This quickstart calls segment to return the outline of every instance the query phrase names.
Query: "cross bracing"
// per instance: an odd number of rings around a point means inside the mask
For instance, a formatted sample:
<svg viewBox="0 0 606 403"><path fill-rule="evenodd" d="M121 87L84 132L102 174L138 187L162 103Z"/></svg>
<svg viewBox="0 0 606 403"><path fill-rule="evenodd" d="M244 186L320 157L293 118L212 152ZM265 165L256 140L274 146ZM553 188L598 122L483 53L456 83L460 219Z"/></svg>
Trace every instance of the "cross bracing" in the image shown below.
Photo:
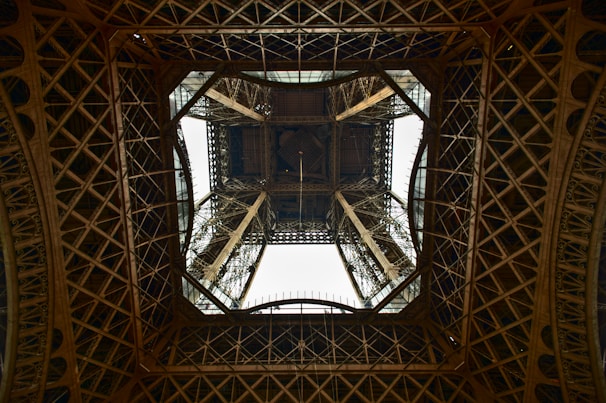
<svg viewBox="0 0 606 403"><path fill-rule="evenodd" d="M8 401L450 401L604 401L604 258L604 108L606 21L603 2L595 0L530 1L285 1L46 1L4 1L0 7L0 160L2 269L0 318L2 365L0 399ZM429 112L415 111L425 122L426 182L423 199L422 243L416 264L421 273L421 295L399 314L366 313L312 315L203 314L181 295L185 259L181 250L175 178L176 115L171 115L169 95L190 71L220 72L217 77L237 77L240 72L302 71L367 72L369 76L407 68L434 94ZM251 191L239 183L229 183L229 191ZM233 111L214 99L215 110Z"/></svg>
<svg viewBox="0 0 606 403"><path fill-rule="evenodd" d="M332 80L309 81L315 77L325 77L331 72L274 72L272 80L258 79L249 82L251 76L262 76L263 72L241 74L235 78L194 71L189 73L170 95L172 115L179 116L189 106L188 116L206 119L210 148L211 196L202 201L193 216L192 239L186 270L202 283L205 290L221 300L226 307L241 308L254 278L266 244L295 243L302 244L337 243L360 303L371 309L415 271L413 246L408 232L406 202L387 192L391 185L393 122L395 117L413 113L408 104L420 111L429 104L430 94L410 71L393 71L389 74L351 73ZM405 307L419 292L416 284L414 292L406 291L390 307ZM342 220L355 223L350 228Z"/></svg>

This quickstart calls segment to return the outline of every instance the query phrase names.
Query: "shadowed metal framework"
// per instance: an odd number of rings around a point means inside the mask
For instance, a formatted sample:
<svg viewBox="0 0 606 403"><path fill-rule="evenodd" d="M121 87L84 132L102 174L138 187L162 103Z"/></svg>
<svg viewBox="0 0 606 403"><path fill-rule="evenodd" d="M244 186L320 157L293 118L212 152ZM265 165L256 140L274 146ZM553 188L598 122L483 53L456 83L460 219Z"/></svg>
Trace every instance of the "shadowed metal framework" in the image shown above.
<svg viewBox="0 0 606 403"><path fill-rule="evenodd" d="M178 129L178 120L184 113L207 120L211 193L195 204L192 221L183 208L180 221L186 253L185 296L203 311L209 313L241 308L257 270L266 244L336 244L362 307L400 310L420 293L420 272L415 270L413 243L409 233L405 202L391 191L393 119L408 115L429 105L430 94L410 71L345 72L299 71L241 72L236 78L223 76L219 73L190 72L171 94L171 117ZM187 148L178 153L184 161L178 165L188 167ZM391 292L396 293L384 304L379 303ZM187 184L188 171L179 180Z"/></svg>
<svg viewBox="0 0 606 403"><path fill-rule="evenodd" d="M0 4L0 237L2 247L0 295L1 400L6 401L433 401L606 401L604 358L606 343L606 185L606 6L601 0L522 0L320 1L76 0L5 1ZM190 237L183 216L194 222L190 191L178 178L189 175L178 134L178 120L193 109L217 117L210 134L219 141L226 127L220 120L260 121L275 111L264 107L265 83L275 72L329 71L336 87L343 76L374 77L379 84L361 101L378 107L362 112L373 118L385 113L381 90L388 87L425 121L422 150L416 165L427 181L423 192L410 191L419 212L411 228L420 232L416 270L421 273L421 294L397 314L366 310L349 313L270 315L227 309L223 315L204 314L182 296L189 286L184 250ZM233 233L255 205L254 222L272 218L266 194L245 182L223 183L221 159L215 164L215 199L223 198L236 215L226 228ZM364 193L339 189L341 209L351 206L346 245L365 244L354 213L371 209L376 186ZM410 70L432 94L430 109L421 111L394 83L390 71ZM208 79L181 108L174 108L170 96L191 72L209 73ZM328 184L342 181L335 168L317 172ZM344 121L360 116L353 102L338 110L353 112ZM236 84L252 97L244 102L233 90ZM264 76L243 80L245 72L261 72ZM367 214L360 224L368 227L376 215ZM262 159L271 165L251 168L272 172L271 159ZM285 177L285 188L299 185Z"/></svg>

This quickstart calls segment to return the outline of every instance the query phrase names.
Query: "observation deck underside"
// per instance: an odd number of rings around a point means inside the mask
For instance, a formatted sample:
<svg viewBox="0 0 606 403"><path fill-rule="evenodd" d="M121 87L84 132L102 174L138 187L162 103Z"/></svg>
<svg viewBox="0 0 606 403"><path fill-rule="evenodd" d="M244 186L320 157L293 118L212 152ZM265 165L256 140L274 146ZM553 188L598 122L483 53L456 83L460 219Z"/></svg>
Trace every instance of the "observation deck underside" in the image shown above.
<svg viewBox="0 0 606 403"><path fill-rule="evenodd" d="M0 3L0 361L0 401L435 401L588 401L605 403L606 301L606 4L600 0L527 0L321 1L75 0L7 0ZM372 308L343 313L346 307L335 304L319 314L260 314L232 308L243 298L266 243L305 243L336 242L361 299L370 302ZM421 186L403 200L390 192L392 118L414 112L424 121L422 149L413 169ZM212 192L201 203L193 203L187 158L179 132L179 121L188 114L207 119ZM409 261L396 230L404 225L393 217L412 206L410 223L418 259ZM433 96L425 105L408 84L406 72ZM193 307L200 295L225 314L217 315ZM395 309L413 278L418 280L415 297Z"/></svg>

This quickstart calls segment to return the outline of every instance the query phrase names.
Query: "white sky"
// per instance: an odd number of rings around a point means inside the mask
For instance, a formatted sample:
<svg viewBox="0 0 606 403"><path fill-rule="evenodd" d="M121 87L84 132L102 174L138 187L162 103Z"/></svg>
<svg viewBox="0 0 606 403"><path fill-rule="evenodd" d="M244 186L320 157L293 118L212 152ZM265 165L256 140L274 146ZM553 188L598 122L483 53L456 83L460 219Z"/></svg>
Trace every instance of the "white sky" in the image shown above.
<svg viewBox="0 0 606 403"><path fill-rule="evenodd" d="M247 297L247 304L255 305L264 301L300 296L311 297L312 290L316 299L324 299L325 295L331 300L352 304L357 299L335 245L270 245L265 248L264 255ZM392 190L407 201L408 181L422 130L422 121L414 115L395 120L392 172ZM181 122L188 150L194 181L194 196L197 201L209 191L207 149L206 122L194 118L184 117Z"/></svg>

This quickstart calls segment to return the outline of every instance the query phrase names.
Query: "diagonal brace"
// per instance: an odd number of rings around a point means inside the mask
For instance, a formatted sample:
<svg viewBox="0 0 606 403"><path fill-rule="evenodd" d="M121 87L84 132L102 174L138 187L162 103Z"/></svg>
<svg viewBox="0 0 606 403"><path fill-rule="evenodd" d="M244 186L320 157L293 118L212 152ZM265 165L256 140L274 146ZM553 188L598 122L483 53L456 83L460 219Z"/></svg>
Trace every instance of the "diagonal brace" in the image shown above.
<svg viewBox="0 0 606 403"><path fill-rule="evenodd" d="M246 229L258 212L259 209L266 197L266 192L262 191L253 204L249 207L245 217L242 220L236 229L230 234L230 238L217 256L212 264L204 269L204 279L206 280L213 281L218 273L221 266L230 255L233 250L240 241Z"/></svg>
<svg viewBox="0 0 606 403"><path fill-rule="evenodd" d="M371 253L388 277L391 280L398 278L398 270L397 266L393 265L381 250L379 246L373 238L369 231L361 221L350 204L346 200L340 191L335 191L335 197L342 207L346 216L350 219L363 241L369 249Z"/></svg>

